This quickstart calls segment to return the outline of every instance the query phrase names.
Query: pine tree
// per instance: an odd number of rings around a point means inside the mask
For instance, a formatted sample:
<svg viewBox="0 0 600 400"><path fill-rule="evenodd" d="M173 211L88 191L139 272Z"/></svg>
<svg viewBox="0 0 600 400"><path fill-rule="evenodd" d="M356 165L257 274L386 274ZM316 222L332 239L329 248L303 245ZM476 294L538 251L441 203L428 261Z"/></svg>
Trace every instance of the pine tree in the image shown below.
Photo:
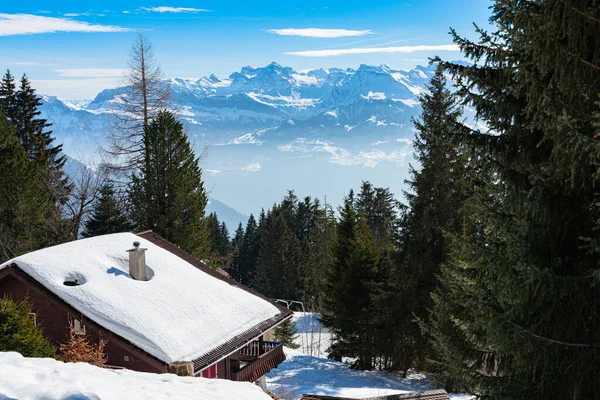
<svg viewBox="0 0 600 400"><path fill-rule="evenodd" d="M304 262L303 272L301 278L301 286L303 289L302 299L307 310L318 312L322 312L324 305L324 294L326 286L326 278L328 273L332 267L335 260L333 250L335 241L336 227L336 221L334 212L327 204L322 208L318 207L314 209L310 224L310 229L306 229L307 233L304 242ZM300 213L301 207L298 208Z"/></svg>
<svg viewBox="0 0 600 400"><path fill-rule="evenodd" d="M224 222L219 222L217 215L213 212L206 218L206 223L209 234L210 248L210 253L208 258L209 262L213 267L225 269L230 264L232 247L230 242L228 230Z"/></svg>
<svg viewBox="0 0 600 400"><path fill-rule="evenodd" d="M291 319L287 319L282 323L273 329L273 334L276 341L281 342L288 348L296 349L300 347L300 345L296 343L297 338L298 338L296 325Z"/></svg>
<svg viewBox="0 0 600 400"><path fill-rule="evenodd" d="M161 111L144 131L144 141L145 155L144 166L138 174L134 174L130 188L130 199L133 211L132 218L138 230L151 229L178 245L198 258L204 258L209 255L210 245L204 215L207 200L198 160L195 156L182 125L171 112Z"/></svg>
<svg viewBox="0 0 600 400"><path fill-rule="evenodd" d="M458 388L465 388L485 398L504 399L600 399L600 318L597 311L600 304L600 286L598 282L598 257L600 250L598 175L600 164L600 146L597 139L600 80L600 37L597 33L600 7L596 2L582 0L556 1L496 1L491 20L499 30L492 34L479 30L481 38L477 44L453 34L455 41L475 64L470 66L442 63L449 73L457 77L463 102L474 105L478 115L494 133L474 131L465 125L461 139L483 155L480 161L495 173L486 181L492 191L480 209L471 215L470 228L452 244L451 261L443 267L440 278L441 288L435 293L431 333L444 365L446 378Z"/></svg>
<svg viewBox="0 0 600 400"><path fill-rule="evenodd" d="M112 184L106 184L100 190L100 196L93 208L91 218L85 223L85 230L82 235L85 237L89 237L113 233L126 232L131 228L123 206L117 197Z"/></svg>
<svg viewBox="0 0 600 400"><path fill-rule="evenodd" d="M56 348L43 335L43 330L41 326L37 325L31 317L32 309L32 305L30 301L26 300L18 302L11 299L11 298L5 297L0 300L0 351L12 351L17 352L26 357L54 357L56 353Z"/></svg>
<svg viewBox="0 0 600 400"><path fill-rule="evenodd" d="M301 265L301 250L299 242L292 229L287 223L285 209L274 208L267 215L265 221L261 226L260 247L254 276L251 282L251 287L272 298L291 299L297 299L299 294L299 273Z"/></svg>
<svg viewBox="0 0 600 400"><path fill-rule="evenodd" d="M39 190L37 181L23 149L15 133L13 128L0 109L0 244L0 263L24 253L41 248L47 242L43 227L49 205L47 201Z"/></svg>
<svg viewBox="0 0 600 400"><path fill-rule="evenodd" d="M371 319L372 306L370 288L374 271L379 263L379 250L365 222L359 223L352 190L345 200L344 205L339 211L340 216L337 228L336 242L334 248L335 261L327 277L327 284L325 294L325 310L322 317L323 324L331 329L335 338L328 357L340 360L344 357L351 357L356 359L352 366L361 369L372 369L374 360Z"/></svg>
<svg viewBox="0 0 600 400"><path fill-rule="evenodd" d="M239 261L239 282L245 285L249 285L254 276L258 259L260 248L260 238L259 227L254 216L251 214L247 222L243 241L240 248ZM264 225L264 209L261 215L261 225Z"/></svg>
<svg viewBox="0 0 600 400"><path fill-rule="evenodd" d="M51 125L48 121L39 117L42 112L38 109L42 104L41 99L35 92L26 76L24 74L20 82L20 86L15 96L14 115L10 120L14 125L17 136L30 160L39 174L40 188L48 189L50 197L58 204L64 204L70 191L70 182L62 170L66 161L66 156L62 154L62 145L53 146L54 139L51 131L47 130Z"/></svg>
<svg viewBox="0 0 600 400"><path fill-rule="evenodd" d="M241 223L238 226L231 244L232 246L232 251L231 262L227 270L231 278L238 282L241 282L241 269L240 265L241 259L241 249L243 245L244 241L245 234L244 229Z"/></svg>
<svg viewBox="0 0 600 400"><path fill-rule="evenodd" d="M405 192L408 204L401 222L401 234L399 238L400 253L395 261L397 265L391 270L387 280L393 281L394 285L380 285L379 299L384 307L392 308L393 317L384 329L389 329L391 335L395 330L397 339L390 354L393 367L404 371L413 366L424 367L424 359L431 356L427 340L421 334L415 318L426 319L431 303L431 295L437 284L437 278L441 265L448 261L448 246L445 235L460 232L464 222L463 209L472 192L473 183L467 171L469 160L467 152L459 150L455 138L459 129L459 120L461 113L454 95L447 89L444 75L439 69L431 80L426 91L421 96L422 112L420 118L414 121L416 136L413 142L414 155L421 169L410 168L411 180L406 181L410 191ZM389 317L385 311L383 321Z"/></svg>
<svg viewBox="0 0 600 400"><path fill-rule="evenodd" d="M15 83L14 78L10 72L8 69L0 82L0 108L3 109L7 119L11 121L15 118L16 95L16 87Z"/></svg>

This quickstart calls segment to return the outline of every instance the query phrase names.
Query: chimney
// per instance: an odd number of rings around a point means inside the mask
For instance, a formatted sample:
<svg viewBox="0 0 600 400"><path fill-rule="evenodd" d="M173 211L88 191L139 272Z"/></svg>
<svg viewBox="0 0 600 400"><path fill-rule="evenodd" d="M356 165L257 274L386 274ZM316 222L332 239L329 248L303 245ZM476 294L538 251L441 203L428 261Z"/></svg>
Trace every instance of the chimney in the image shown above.
<svg viewBox="0 0 600 400"><path fill-rule="evenodd" d="M133 279L143 281L147 281L145 254L146 248L140 248L140 242L136 240L133 244L133 248L127 251L129 254L129 274Z"/></svg>

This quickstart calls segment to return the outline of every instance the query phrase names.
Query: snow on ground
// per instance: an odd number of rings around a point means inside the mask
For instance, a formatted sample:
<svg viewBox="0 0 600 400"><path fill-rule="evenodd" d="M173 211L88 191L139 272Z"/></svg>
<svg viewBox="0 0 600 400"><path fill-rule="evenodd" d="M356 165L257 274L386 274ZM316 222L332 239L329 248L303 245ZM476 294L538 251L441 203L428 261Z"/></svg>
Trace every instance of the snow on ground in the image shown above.
<svg viewBox="0 0 600 400"><path fill-rule="evenodd" d="M285 348L287 360L266 375L269 390L285 400L298 400L302 394L315 394L354 398L361 398L430 390L438 388L421 374L412 374L403 380L401 375L377 371L359 371L350 369L348 364L327 359L326 350L329 346L331 339L331 335L326 328L321 326L318 320L319 314L295 312L292 318L296 325L299 336L295 343L303 345L297 350ZM450 395L453 400L467 400L472 399L470 395ZM313 342L313 346L307 345Z"/></svg>
<svg viewBox="0 0 600 400"><path fill-rule="evenodd" d="M269 400L270 396L266 394L257 386L250 383L233 382L225 380L190 377L180 377L170 374L160 374L144 373L127 370L109 370L82 363L64 363L48 358L26 358L15 352L0 352L0 400L29 400L56 399L85 400L126 399L130 400L141 399L200 399L223 400L239 399L250 400Z"/></svg>

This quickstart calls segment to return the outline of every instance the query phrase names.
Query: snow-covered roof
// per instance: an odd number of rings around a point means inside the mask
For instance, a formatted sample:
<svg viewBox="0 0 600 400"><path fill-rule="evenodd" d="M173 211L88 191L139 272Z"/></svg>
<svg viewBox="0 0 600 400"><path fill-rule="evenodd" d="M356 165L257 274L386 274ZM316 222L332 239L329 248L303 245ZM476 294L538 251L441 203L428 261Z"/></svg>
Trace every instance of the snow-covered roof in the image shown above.
<svg viewBox="0 0 600 400"><path fill-rule="evenodd" d="M254 400L269 400L270 396L265 393L257 386L248 382L236 382L220 379L211 379L191 377L181 377L170 374L158 374L138 372L130 370L114 370L104 369L84 363L65 363L48 358L25 358L14 352L0 353L0 398L29 400L56 399L92 399L103 400L126 399L130 400L165 399L200 399L223 400L237 399Z"/></svg>
<svg viewBox="0 0 600 400"><path fill-rule="evenodd" d="M232 284L209 275L172 253L132 233L119 233L79 240L40 250L20 256L1 265L0 270L13 263L86 317L127 340L164 362L191 361L224 344L236 336L279 314L280 310L270 302ZM130 278L127 250L131 248L134 241L140 241L142 248L147 248L146 263L151 277L150 281L138 281ZM77 286L64 286L65 280L74 278L83 283Z"/></svg>

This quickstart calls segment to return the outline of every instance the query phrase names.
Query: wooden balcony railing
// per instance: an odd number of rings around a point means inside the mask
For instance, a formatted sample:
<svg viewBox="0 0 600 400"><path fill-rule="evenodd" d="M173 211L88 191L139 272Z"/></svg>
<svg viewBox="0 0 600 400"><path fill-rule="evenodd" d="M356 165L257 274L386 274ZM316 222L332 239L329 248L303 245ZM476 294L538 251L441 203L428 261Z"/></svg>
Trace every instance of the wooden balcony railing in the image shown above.
<svg viewBox="0 0 600 400"><path fill-rule="evenodd" d="M231 376L231 380L236 381L244 381L253 382L257 380L272 369L275 368L286 359L283 349L282 343L265 341L263 342L263 353L260 354L260 341L254 341L238 351L241 356L248 356L257 357L237 371L232 371Z"/></svg>

